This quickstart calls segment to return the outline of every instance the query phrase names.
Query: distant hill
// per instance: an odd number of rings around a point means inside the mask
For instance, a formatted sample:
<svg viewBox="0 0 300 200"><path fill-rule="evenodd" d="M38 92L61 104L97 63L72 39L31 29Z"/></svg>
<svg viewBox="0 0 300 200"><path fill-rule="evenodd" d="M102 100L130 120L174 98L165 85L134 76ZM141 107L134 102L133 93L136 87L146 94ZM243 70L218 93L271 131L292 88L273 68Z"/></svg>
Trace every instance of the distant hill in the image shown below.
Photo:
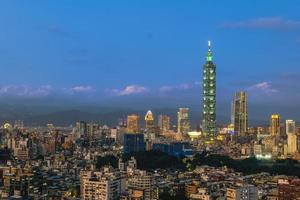
<svg viewBox="0 0 300 200"><path fill-rule="evenodd" d="M141 125L143 125L143 118L147 111L143 109L139 108L135 109L131 108L111 107L83 106L72 106L77 108L76 109L66 106L37 106L12 105L8 106L0 106L0 123L2 124L6 122L14 123L14 121L19 119L23 120L26 126L43 126L49 123L52 123L57 126L67 126L74 125L78 121L97 122L101 124L106 124L110 126L114 126L117 125L119 119L133 113L139 114L141 117ZM178 108L153 108L152 111L156 121L159 114L166 114L170 116L172 124L177 124L177 114ZM190 109L190 119L192 128L194 128L201 123L201 110L195 109ZM220 125L225 125L229 123L229 117L220 115L217 118L217 123ZM250 125L264 125L269 123L264 121L254 120L250 120Z"/></svg>

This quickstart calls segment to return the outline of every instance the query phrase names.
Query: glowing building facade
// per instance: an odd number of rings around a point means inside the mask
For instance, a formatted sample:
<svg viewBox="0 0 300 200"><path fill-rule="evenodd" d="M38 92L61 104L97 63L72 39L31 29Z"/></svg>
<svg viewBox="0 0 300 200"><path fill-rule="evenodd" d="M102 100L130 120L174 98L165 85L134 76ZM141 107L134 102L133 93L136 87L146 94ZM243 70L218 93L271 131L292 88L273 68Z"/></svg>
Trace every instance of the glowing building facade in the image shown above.
<svg viewBox="0 0 300 200"><path fill-rule="evenodd" d="M287 153L292 155L296 153L298 149L297 146L298 146L297 143L296 126L295 121L293 120L286 120L286 133L288 138L287 139Z"/></svg>
<svg viewBox="0 0 300 200"><path fill-rule="evenodd" d="M127 132L130 133L137 133L139 130L139 115L135 114L130 114L132 115L128 115L127 118Z"/></svg>
<svg viewBox="0 0 300 200"><path fill-rule="evenodd" d="M170 117L166 115L159 115L158 120L158 125L160 129L162 132L169 131L170 129Z"/></svg>
<svg viewBox="0 0 300 200"><path fill-rule="evenodd" d="M270 135L275 136L280 136L280 115L276 114L272 114L274 115L271 115L270 124Z"/></svg>
<svg viewBox="0 0 300 200"><path fill-rule="evenodd" d="M203 98L202 102L203 106L203 122L202 126L203 130L203 135L206 137L214 137L216 134L216 65L214 65L210 42L209 40L208 45L208 52L205 65L203 67Z"/></svg>
<svg viewBox="0 0 300 200"><path fill-rule="evenodd" d="M148 129L152 129L154 126L154 118L152 113L150 110L146 113L145 118L145 128Z"/></svg>
<svg viewBox="0 0 300 200"><path fill-rule="evenodd" d="M296 134L296 128L295 121L293 120L286 120L286 132L287 136L289 134Z"/></svg>
<svg viewBox="0 0 300 200"><path fill-rule="evenodd" d="M245 136L246 132L247 134L248 126L248 113L247 96L245 92L241 91L242 92L237 92L235 95L235 97L232 103L232 123L234 126L234 134L237 136Z"/></svg>
<svg viewBox="0 0 300 200"><path fill-rule="evenodd" d="M189 109L187 108L179 108L179 112L177 114L178 119L177 130L178 133L187 134L190 130L189 113Z"/></svg>

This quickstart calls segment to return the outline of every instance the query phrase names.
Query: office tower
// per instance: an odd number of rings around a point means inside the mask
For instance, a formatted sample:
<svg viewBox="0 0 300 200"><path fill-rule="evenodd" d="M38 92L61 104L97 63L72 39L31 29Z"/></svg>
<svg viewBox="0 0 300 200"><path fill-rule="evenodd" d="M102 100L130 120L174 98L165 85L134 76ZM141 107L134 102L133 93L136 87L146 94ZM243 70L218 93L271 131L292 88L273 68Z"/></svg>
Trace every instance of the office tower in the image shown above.
<svg viewBox="0 0 300 200"><path fill-rule="evenodd" d="M127 127L127 118L125 117L123 117L119 119L118 122L118 126L123 127Z"/></svg>
<svg viewBox="0 0 300 200"><path fill-rule="evenodd" d="M128 134L124 134L124 153L130 153L134 152L145 151L145 145L144 138L144 134L135 133L133 133Z"/></svg>
<svg viewBox="0 0 300 200"><path fill-rule="evenodd" d="M81 199L92 199L111 200L118 199L124 187L120 171L118 170L113 169L110 167L106 167L99 171L82 171L80 175L81 185Z"/></svg>
<svg viewBox="0 0 300 200"><path fill-rule="evenodd" d="M297 135L295 134L288 134L287 145L288 150L287 151L288 154L295 154L297 151Z"/></svg>
<svg viewBox="0 0 300 200"><path fill-rule="evenodd" d="M170 117L166 115L159 115L158 120L158 125L161 131L164 132L170 130Z"/></svg>
<svg viewBox="0 0 300 200"><path fill-rule="evenodd" d="M293 120L286 120L286 133L288 138L287 139L287 153L290 154L295 154L297 151L297 146L298 140L297 142L296 128L295 121Z"/></svg>
<svg viewBox="0 0 300 200"><path fill-rule="evenodd" d="M130 133L137 133L139 130L139 115L135 114L130 114L132 115L128 115L127 118L127 132Z"/></svg>
<svg viewBox="0 0 300 200"><path fill-rule="evenodd" d="M232 186L228 188L227 187L226 198L228 200L239 200L243 199L252 200L257 200L258 198L258 188L252 185L245 185L243 186Z"/></svg>
<svg viewBox="0 0 300 200"><path fill-rule="evenodd" d="M210 42L209 40L208 45L208 52L205 65L203 67L203 120L203 135L206 137L214 137L216 134L216 65L214 65Z"/></svg>
<svg viewBox="0 0 300 200"><path fill-rule="evenodd" d="M287 136L289 134L296 134L296 128L295 121L293 120L286 120L286 132Z"/></svg>
<svg viewBox="0 0 300 200"><path fill-rule="evenodd" d="M187 134L190 130L189 113L189 109L187 108L179 108L179 112L177 114L178 119L177 130L178 133Z"/></svg>
<svg viewBox="0 0 300 200"><path fill-rule="evenodd" d="M234 134L237 136L245 136L247 132L248 126L248 113L247 96L245 92L241 91L236 93L234 99L232 103L232 123L234 126Z"/></svg>
<svg viewBox="0 0 300 200"><path fill-rule="evenodd" d="M87 134L89 139L91 139L95 137L95 132L100 130L100 125L96 123L88 123L87 126Z"/></svg>
<svg viewBox="0 0 300 200"><path fill-rule="evenodd" d="M280 115L276 114L272 114L274 115L271 115L270 124L270 135L275 136L280 136Z"/></svg>
<svg viewBox="0 0 300 200"><path fill-rule="evenodd" d="M83 121L78 122L76 123L76 127L79 132L81 138L87 138L87 123Z"/></svg>
<svg viewBox="0 0 300 200"><path fill-rule="evenodd" d="M152 113L150 110L146 113L145 118L145 128L148 129L152 129L154 126L154 118Z"/></svg>

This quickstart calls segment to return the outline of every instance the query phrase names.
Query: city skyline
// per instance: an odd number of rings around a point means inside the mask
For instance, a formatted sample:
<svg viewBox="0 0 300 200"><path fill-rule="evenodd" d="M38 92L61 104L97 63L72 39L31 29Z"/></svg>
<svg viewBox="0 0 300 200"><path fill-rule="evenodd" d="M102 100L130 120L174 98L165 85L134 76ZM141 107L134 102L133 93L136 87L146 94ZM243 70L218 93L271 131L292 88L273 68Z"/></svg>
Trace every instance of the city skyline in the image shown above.
<svg viewBox="0 0 300 200"><path fill-rule="evenodd" d="M2 74L0 81L0 199L34 199L131 200L300 200L300 86L298 82L300 75L300 25L299 2L291 0L287 3L282 0L230 0L226 1L192 0L188 1L170 0L159 0L143 1L138 0L44 1L33 0L21 1L1 0L0 5L0 67Z"/></svg>

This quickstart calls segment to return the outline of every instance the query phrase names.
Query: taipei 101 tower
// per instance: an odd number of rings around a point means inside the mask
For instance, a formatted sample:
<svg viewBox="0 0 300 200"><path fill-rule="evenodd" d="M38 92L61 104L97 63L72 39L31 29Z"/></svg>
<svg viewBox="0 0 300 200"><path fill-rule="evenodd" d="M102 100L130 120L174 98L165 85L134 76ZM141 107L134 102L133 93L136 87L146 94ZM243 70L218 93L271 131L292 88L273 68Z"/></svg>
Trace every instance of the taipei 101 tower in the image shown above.
<svg viewBox="0 0 300 200"><path fill-rule="evenodd" d="M216 134L217 130L216 125L216 66L213 62L213 58L211 48L211 44L209 40L208 43L208 52L206 58L206 62L203 67L203 97L202 101L203 107L203 125L202 123L203 133L204 137L208 138L212 138L217 135Z"/></svg>

